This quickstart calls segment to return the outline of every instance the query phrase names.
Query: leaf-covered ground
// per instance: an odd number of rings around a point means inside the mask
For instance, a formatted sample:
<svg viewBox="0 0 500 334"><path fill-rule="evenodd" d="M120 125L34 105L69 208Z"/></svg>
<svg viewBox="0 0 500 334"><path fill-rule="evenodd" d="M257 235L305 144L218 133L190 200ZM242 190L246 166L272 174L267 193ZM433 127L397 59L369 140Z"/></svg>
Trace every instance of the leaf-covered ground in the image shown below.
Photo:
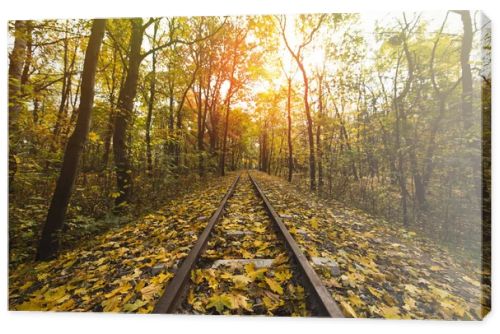
<svg viewBox="0 0 500 334"><path fill-rule="evenodd" d="M488 310L480 304L489 294L481 295L480 272L476 267L454 261L453 257L434 243L400 227L372 217L361 211L347 208L335 202L326 203L314 196L300 191L283 180L252 171L308 258L319 256L333 259L338 265L338 271L321 266L315 268L346 316L427 319L480 319ZM225 178L208 181L205 187L171 201L162 209L139 219L136 223L111 231L48 262L23 264L9 269L9 309L17 310L136 312L143 313L151 312L156 301L193 245L234 178L234 174ZM230 200L225 215L216 227L205 253L192 274L190 289L180 312L211 314L309 315L305 303L305 293L296 278L288 257L247 177L244 173L234 195ZM222 259L255 259L274 259L270 268L257 268L249 263L211 268L214 261Z"/></svg>
<svg viewBox="0 0 500 334"><path fill-rule="evenodd" d="M307 195L280 179L261 173L254 172L266 194L309 259L314 256L328 257L336 261L340 270L335 273L323 267L316 268L323 281L341 307L346 316L355 317L374 317L416 319L480 319L489 311L482 305L482 300L479 268L458 263L444 250L431 241L418 237L414 233L379 219L375 219L360 210L350 209L338 203L331 202L327 204L316 197Z"/></svg>
<svg viewBox="0 0 500 334"><path fill-rule="evenodd" d="M214 229L206 250L199 261L198 268L193 271L187 299L183 306L182 313L221 314L259 314L293 316L307 316L304 290L297 280L283 243L278 237L260 199L255 192L248 175L244 172L232 197L228 200L224 216ZM232 263L212 268L215 260L233 260L235 259L272 259L272 265L268 268L258 268L252 263Z"/></svg>
<svg viewBox="0 0 500 334"><path fill-rule="evenodd" d="M163 209L142 218L136 223L109 232L97 238L92 242L64 253L56 259L47 262L23 264L9 271L9 309L15 310L85 311L130 312L148 313L152 311L154 304L173 275L178 263L186 256L204 227L235 176L231 175L225 178L212 180L206 184L204 190L193 192L170 202Z"/></svg>

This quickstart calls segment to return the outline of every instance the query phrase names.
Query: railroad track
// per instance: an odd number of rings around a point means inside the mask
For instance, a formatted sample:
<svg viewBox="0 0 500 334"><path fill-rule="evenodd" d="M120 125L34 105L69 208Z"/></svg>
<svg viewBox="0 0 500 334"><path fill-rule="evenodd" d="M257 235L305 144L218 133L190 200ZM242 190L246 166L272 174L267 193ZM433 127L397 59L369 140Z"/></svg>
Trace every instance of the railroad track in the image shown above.
<svg viewBox="0 0 500 334"><path fill-rule="evenodd" d="M287 273L291 276L287 290L291 289L293 297L289 302L301 305L301 295L307 310L302 310L299 314L322 317L343 317L342 312L327 290L292 236L252 175L248 173L247 175L239 175L232 184L188 255L179 268L156 304L153 313L190 313L186 308L186 299L200 289L196 286L196 282L201 283L202 279L193 281L193 277L203 271L198 268L233 268L239 266L251 271L254 276L267 271L271 272L276 265L280 265L280 274ZM241 258L240 253L229 246L239 245L243 242L247 244L252 243L263 247L270 246L271 250L264 253L275 258L259 258L259 250L254 248L255 254L246 254L246 258ZM242 208L247 210L254 219L243 221L230 208ZM273 283L272 279L262 276L260 286ZM215 251L215 247L225 248L222 255ZM275 291L283 293L283 288L274 286ZM236 225L240 230L230 230ZM295 291L300 291L303 286L303 295ZM285 312L279 315L293 315ZM236 273L241 275L241 267ZM272 297L273 293L266 293ZM263 301L258 297L259 302ZM253 232L252 227L257 233Z"/></svg>

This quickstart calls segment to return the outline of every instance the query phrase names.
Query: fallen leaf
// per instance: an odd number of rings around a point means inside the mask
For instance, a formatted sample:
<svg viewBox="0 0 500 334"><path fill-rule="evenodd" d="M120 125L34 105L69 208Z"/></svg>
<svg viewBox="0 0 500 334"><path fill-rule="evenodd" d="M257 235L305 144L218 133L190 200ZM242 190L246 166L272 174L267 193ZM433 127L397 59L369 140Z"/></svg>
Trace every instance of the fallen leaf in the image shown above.
<svg viewBox="0 0 500 334"><path fill-rule="evenodd" d="M265 277L265 280L269 287L272 291L277 293L281 295L283 294L283 289L279 283L272 279L267 277Z"/></svg>
<svg viewBox="0 0 500 334"><path fill-rule="evenodd" d="M344 301L342 301L341 300L340 305L345 315L352 318L357 318L357 314L356 313L350 305Z"/></svg>
<svg viewBox="0 0 500 334"><path fill-rule="evenodd" d="M224 294L220 295L215 295L210 298L209 297L209 302L206 309L215 308L218 313L220 314L225 308L229 308L229 309L233 308L232 300L228 295Z"/></svg>

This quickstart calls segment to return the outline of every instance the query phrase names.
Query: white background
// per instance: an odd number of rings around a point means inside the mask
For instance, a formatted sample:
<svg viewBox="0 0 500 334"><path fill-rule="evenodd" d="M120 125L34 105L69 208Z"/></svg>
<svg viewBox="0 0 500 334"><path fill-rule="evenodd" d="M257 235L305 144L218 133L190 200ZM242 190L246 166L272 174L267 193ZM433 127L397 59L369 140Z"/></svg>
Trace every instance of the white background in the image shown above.
<svg viewBox="0 0 500 334"><path fill-rule="evenodd" d="M462 9L483 10L493 22L493 72L498 62L498 57L495 49L498 35L497 26L500 16L498 0L423 0L406 2L395 0L353 0L345 1L299 0L166 0L160 1L144 0L0 0L0 105L0 169L0 241L0 333L7 333L118 333L176 333L196 332L201 334L216 332L257 333L299 333L308 334L331 333L352 333L363 332L373 334L380 333L429 334L440 333L467 334L500 332L500 321L498 299L498 264L500 257L496 243L499 239L499 229L494 227L498 217L497 211L493 210L493 310L483 322L399 321L356 319L310 319L251 317L183 316L55 313L43 312L7 312L7 305L7 234L7 205L8 201L7 184L7 63L7 19L76 18L191 15L264 14L319 12L348 12L404 10L412 11ZM493 112L493 167L497 166L498 161L500 121ZM493 84L493 110L497 110L498 89ZM493 170L493 189L499 189L499 175ZM500 203L495 191L493 195L493 208Z"/></svg>

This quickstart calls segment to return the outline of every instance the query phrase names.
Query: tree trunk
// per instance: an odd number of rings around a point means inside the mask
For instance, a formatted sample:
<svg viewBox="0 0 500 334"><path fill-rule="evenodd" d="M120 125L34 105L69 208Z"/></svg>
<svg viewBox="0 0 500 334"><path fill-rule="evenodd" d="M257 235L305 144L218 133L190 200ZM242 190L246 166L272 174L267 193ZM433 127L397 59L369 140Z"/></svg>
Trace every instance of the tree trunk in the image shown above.
<svg viewBox="0 0 500 334"><path fill-rule="evenodd" d="M395 101L396 121L395 140L396 144L396 148L398 159L398 180L401 192L401 196L403 213L403 224L406 228L409 225L407 207L407 197L406 178L404 168L404 159L400 141L401 141L401 125L400 114L398 110L397 101Z"/></svg>
<svg viewBox="0 0 500 334"><path fill-rule="evenodd" d="M425 155L424 161L423 174L423 178L424 188L426 188L430 181L433 172L434 166L433 158L434 156L434 151L436 147L435 140L436 135L438 131L441 117L438 117L434 122L429 135L429 141ZM440 98L439 105L439 115L442 115L444 108L444 99Z"/></svg>
<svg viewBox="0 0 500 334"><path fill-rule="evenodd" d="M321 193L323 186L323 174L322 157L321 134L321 127L323 108L322 89L323 77L319 75L318 85L319 93L318 91L319 97L319 108L318 112L319 114L316 135L317 148L318 174L318 192Z"/></svg>
<svg viewBox="0 0 500 334"><path fill-rule="evenodd" d="M268 163L268 133L267 124L264 124L263 128L263 131L260 137L261 137L260 142L260 162L259 167L260 171L266 172L268 168L267 169Z"/></svg>
<svg viewBox="0 0 500 334"><path fill-rule="evenodd" d="M471 67L469 61L472 45L473 35L470 11L465 10L463 11L458 11L461 17L464 32L462 40L461 52L461 56L460 60L461 64L462 80L462 108L464 124L464 128L465 130L469 129L471 125L472 105L472 78Z"/></svg>
<svg viewBox="0 0 500 334"><path fill-rule="evenodd" d="M404 40L404 53L408 63L408 76L403 89L398 96L396 92L397 89L396 84L394 87L394 95L393 106L396 118L395 133L396 150L398 158L398 179L402 198L403 220L403 225L408 228L409 225L407 206L407 200L408 192L406 186L406 179L404 167L404 161L403 152L401 148L401 122L403 111L402 104L411 87L411 84L413 80L413 71L414 65L406 40ZM400 62L399 58L396 70L396 75L394 79L395 83L397 82L398 73Z"/></svg>
<svg viewBox="0 0 500 334"><path fill-rule="evenodd" d="M338 109L337 105L334 103L334 107L336 115L339 121L340 127L340 133L344 142L344 143L347 148L349 152L352 152L352 148L350 144L350 141L348 133L343 120ZM351 172L355 180L358 181L359 179L358 172L355 163L351 159ZM342 111L344 107L342 105Z"/></svg>
<svg viewBox="0 0 500 334"><path fill-rule="evenodd" d="M59 138L65 138L60 134L65 132L63 130L64 126L64 119L68 110L70 95L72 91L72 83L74 66L78 49L79 44L76 42L71 60L69 60L69 42L66 28L64 43L63 83L61 91L61 100L59 105L56 123L53 131L54 137L54 146L60 142Z"/></svg>
<svg viewBox="0 0 500 334"><path fill-rule="evenodd" d="M130 37L129 60L127 75L124 84L120 90L117 106L117 113L115 117L113 140L113 149L117 180L117 186L119 194L115 201L115 211L119 212L130 200L132 192L132 183L131 166L128 154L127 143L127 136L129 124L131 120L136 95L140 64L142 59L141 54L141 48L144 31L142 25L142 19L131 19L132 32Z"/></svg>
<svg viewBox="0 0 500 334"><path fill-rule="evenodd" d="M401 128L407 147L410 169L415 189L414 190L415 197L417 202L417 206L419 210L425 209L426 205L425 191L425 187L422 176L419 171L418 166L416 149L418 141L418 139L411 136L410 131L408 127L408 122L406 112L402 106L398 108L401 125Z"/></svg>
<svg viewBox="0 0 500 334"><path fill-rule="evenodd" d="M111 81L110 92L108 97L109 103L111 107L109 115L108 122L104 139L104 150L102 162L103 168L106 169L108 168L110 149L111 151L111 142L113 137L116 108L115 94L117 86L116 72L117 58L117 50L118 46L115 46L113 54L113 65ZM125 68L123 68L120 78L120 87L123 86L123 83L125 75Z"/></svg>
<svg viewBox="0 0 500 334"><path fill-rule="evenodd" d="M169 80L168 85L168 95L169 93L168 101L169 99L168 108L168 139L166 147L167 149L167 160L169 165L172 163L171 158L173 155L175 146L174 141L176 140L174 128L175 121L174 100L174 85L172 80Z"/></svg>
<svg viewBox="0 0 500 334"><path fill-rule="evenodd" d="M16 143L13 142L14 135L17 134L18 126L18 119L23 107L21 98L22 92L22 88L21 84L23 65L25 60L26 50L26 22L19 20L15 22L15 29L14 34L15 36L13 49L10 55L9 70L9 102L8 106L9 110L9 185L11 190L17 168L16 156Z"/></svg>
<svg viewBox="0 0 500 334"><path fill-rule="evenodd" d="M291 78L288 78L288 82L287 105L287 130L288 152L288 182L292 182L293 170L293 153L292 132L292 128L291 105Z"/></svg>
<svg viewBox="0 0 500 334"><path fill-rule="evenodd" d="M175 128L176 136L177 140L174 149L174 161L177 171L180 171L181 159L180 160L181 153L181 149L182 127L182 107L178 107L176 111L176 130Z"/></svg>
<svg viewBox="0 0 500 334"><path fill-rule="evenodd" d="M110 112L107 126L104 139L104 151L102 161L103 169L107 169L109 160L109 156L111 148L111 142L113 134L114 124L115 109L112 105Z"/></svg>
<svg viewBox="0 0 500 334"><path fill-rule="evenodd" d="M63 45L64 45L63 60L63 75L61 91L61 98L58 110L56 122L53 130L54 140L54 148L55 148L58 136L60 131L63 115L70 89L68 89L68 84L70 73L69 75L68 54L68 49L69 45L68 36L68 21L66 21L64 40Z"/></svg>
<svg viewBox="0 0 500 334"><path fill-rule="evenodd" d="M99 53L104 35L106 21L101 19L93 21L92 29L85 56L84 65L82 75L82 87L78 118L74 131L70 137L65 151L61 170L48 212L47 217L38 246L36 260L44 260L54 257L59 247L59 234L62 229L66 212L76 178L79 161L87 138L90 126L91 114L93 105L95 78Z"/></svg>
<svg viewBox="0 0 500 334"><path fill-rule="evenodd" d="M232 97L228 96L226 104L226 108L225 121L224 131L223 144L221 157L220 162L220 174L221 176L225 176L225 162L226 154L227 140L229 123L230 105L231 98ZM231 89L230 87L228 94L230 94Z"/></svg>
<svg viewBox="0 0 500 334"><path fill-rule="evenodd" d="M257 169L261 171L262 169L262 137L262 133L259 137L259 158L257 162Z"/></svg>
<svg viewBox="0 0 500 334"><path fill-rule="evenodd" d="M29 20L27 20L26 22L25 20L26 30L26 36L27 46L25 59L21 79L21 86L25 86L29 81L30 73L30 67L32 63L33 53L33 38L32 36L34 27L33 26L33 21Z"/></svg>
<svg viewBox="0 0 500 334"><path fill-rule="evenodd" d="M298 61L298 66L302 73L304 85L304 103L307 122L307 128L309 148L309 162L310 190L314 191L316 188L316 164L314 143L313 122L310 109L309 98L309 84L306 72L304 67L302 63Z"/></svg>
<svg viewBox="0 0 500 334"><path fill-rule="evenodd" d="M176 131L178 139L175 148L175 164L178 170L181 163L181 139L183 131L182 132L183 126L183 112L185 101L186 103L187 96L196 79L196 75L198 71L198 65L194 71L193 71L191 79L188 84L184 90L180 100L177 107L176 114Z"/></svg>
<svg viewBox="0 0 500 334"><path fill-rule="evenodd" d="M203 114L202 95L202 81L200 75L199 85L199 89L197 98L198 102L197 111L197 136L198 162L198 167L199 177L203 177L205 173L204 166L204 133L206 112ZM205 111L207 106L205 101Z"/></svg>
<svg viewBox="0 0 500 334"><path fill-rule="evenodd" d="M326 15L322 15L316 25L309 34L308 39L303 42L295 53L290 46L286 37L285 31L286 25L286 18L283 18L280 22L281 32L286 46L292 56L295 60L299 69L302 74L304 86L304 103L307 122L307 130L309 146L309 163L310 185L310 190L314 191L316 188L316 164L314 144L313 123L311 115L309 100L309 84L307 74L303 63L301 51L303 47L311 43L314 35L320 28Z"/></svg>
<svg viewBox="0 0 500 334"><path fill-rule="evenodd" d="M156 78L156 52L152 51L152 69L150 81L150 94L148 102L148 108L146 122L146 133L145 137L146 141L147 168L147 172L150 177L152 174L152 160L151 137L151 129L152 117L154 105ZM152 49L154 50L155 47L156 38L159 25L159 21L155 21L154 28L152 43Z"/></svg>
<svg viewBox="0 0 500 334"><path fill-rule="evenodd" d="M271 141L270 146L268 163L266 172L270 175L271 175L272 171L271 169L273 156L274 146L274 129L272 126L271 131Z"/></svg>

